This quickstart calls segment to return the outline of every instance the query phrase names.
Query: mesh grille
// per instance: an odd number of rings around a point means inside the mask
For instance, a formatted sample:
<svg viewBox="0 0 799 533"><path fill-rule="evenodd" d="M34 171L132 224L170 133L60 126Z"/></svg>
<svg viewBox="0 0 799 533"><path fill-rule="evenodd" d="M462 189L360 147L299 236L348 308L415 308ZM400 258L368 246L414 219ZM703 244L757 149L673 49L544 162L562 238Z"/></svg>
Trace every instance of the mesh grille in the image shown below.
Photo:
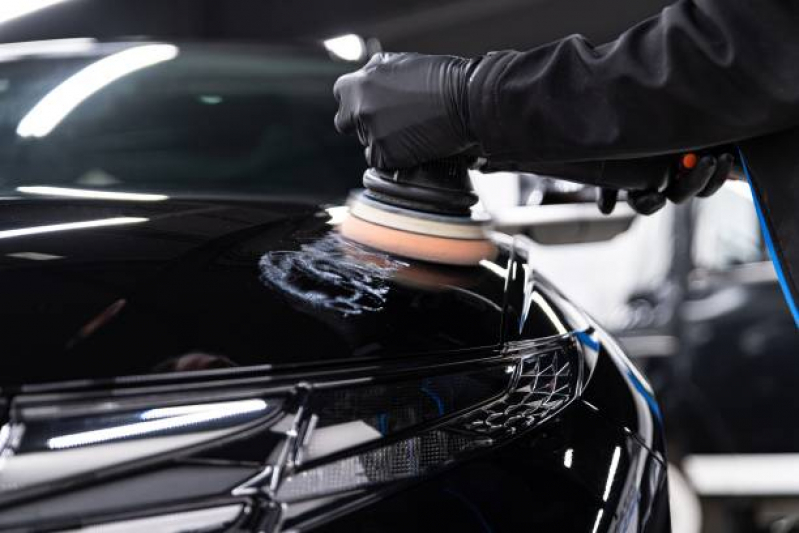
<svg viewBox="0 0 799 533"><path fill-rule="evenodd" d="M511 390L501 398L464 416L455 418L437 428L385 445L287 476L283 479L277 492L278 501L291 501L419 476L443 467L457 459L463 454L513 436L522 430L530 428L557 412L576 396L579 378L578 349L572 342L563 342L553 349L537 353L521 360Z"/></svg>
<svg viewBox="0 0 799 533"><path fill-rule="evenodd" d="M281 485L278 494L278 499L285 501L327 493L349 490L372 484L383 483L419 476L445 464L461 453L482 445L481 440L473 436L443 431L431 431L424 434L343 459L287 477Z"/></svg>
<svg viewBox="0 0 799 533"><path fill-rule="evenodd" d="M524 361L514 390L504 398L468 416L462 426L464 430L491 437L510 436L523 429L533 426L548 417L567 403L575 395L577 383L578 370L574 355L576 348L571 344L548 352L536 355Z"/></svg>

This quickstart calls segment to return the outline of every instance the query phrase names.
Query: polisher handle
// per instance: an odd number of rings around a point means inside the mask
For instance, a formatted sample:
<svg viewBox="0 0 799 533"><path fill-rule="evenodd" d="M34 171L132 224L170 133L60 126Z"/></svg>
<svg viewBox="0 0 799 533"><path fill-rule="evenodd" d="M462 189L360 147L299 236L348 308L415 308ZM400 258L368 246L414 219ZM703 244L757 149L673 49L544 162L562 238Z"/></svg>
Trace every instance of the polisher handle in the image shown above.
<svg viewBox="0 0 799 533"><path fill-rule="evenodd" d="M448 190L456 193L473 191L468 171L468 160L460 157L453 157L429 162L419 166L395 171L394 182L433 189Z"/></svg>
<svg viewBox="0 0 799 533"><path fill-rule="evenodd" d="M474 194L468 172L468 159L456 157L430 162L420 166L392 171L369 169L364 174L363 182L369 195L380 201L410 209L435 213L460 216L469 215L471 207L478 201L478 197Z"/></svg>

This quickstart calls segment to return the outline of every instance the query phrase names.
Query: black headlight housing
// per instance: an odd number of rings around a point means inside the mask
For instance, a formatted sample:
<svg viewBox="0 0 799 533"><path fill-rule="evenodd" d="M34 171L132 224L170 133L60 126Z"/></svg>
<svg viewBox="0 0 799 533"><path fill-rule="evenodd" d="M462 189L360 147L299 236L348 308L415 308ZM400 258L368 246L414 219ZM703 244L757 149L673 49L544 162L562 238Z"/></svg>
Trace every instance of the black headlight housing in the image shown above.
<svg viewBox="0 0 799 533"><path fill-rule="evenodd" d="M174 522L197 524L196 529L223 530L235 524L271 528L280 523L285 527L322 519L330 503L364 501L472 457L540 425L563 409L579 395L584 368L581 345L568 335L537 342L511 342L502 349L399 360L375 366L326 368L288 374L226 371L193 377L163 377L158 380L120 379L110 388L80 384L30 388L12 399L2 431L3 463L0 472L0 527L67 529L111 522L151 528Z"/></svg>

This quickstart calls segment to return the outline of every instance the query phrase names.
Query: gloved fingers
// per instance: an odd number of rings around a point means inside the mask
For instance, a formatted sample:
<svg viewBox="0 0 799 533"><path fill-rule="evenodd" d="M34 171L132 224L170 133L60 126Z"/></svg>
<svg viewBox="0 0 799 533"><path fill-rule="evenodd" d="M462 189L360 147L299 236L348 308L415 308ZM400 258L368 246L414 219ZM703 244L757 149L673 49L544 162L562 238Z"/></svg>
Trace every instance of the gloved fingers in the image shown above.
<svg viewBox="0 0 799 533"><path fill-rule="evenodd" d="M667 187L664 192L667 199L675 203L679 204L696 195L704 189L708 184L716 171L717 165L715 157L710 155L706 155L701 157L695 167L691 169L685 169L681 167L677 172L673 173Z"/></svg>
<svg viewBox="0 0 799 533"><path fill-rule="evenodd" d="M395 54L387 52L380 52L371 56L361 69L365 70L383 63L391 59Z"/></svg>
<svg viewBox="0 0 799 533"><path fill-rule="evenodd" d="M666 203L667 198L664 193L654 190L646 191L628 191L628 203L637 213L644 215L650 215L661 209Z"/></svg>
<svg viewBox="0 0 799 533"><path fill-rule="evenodd" d="M342 104L342 97L348 93L351 89L351 82L349 78L349 74L338 79L333 88L333 92L336 99L339 104L339 108L334 118L334 124L336 128L340 133L345 134L353 133L355 127L354 118L354 114L347 104Z"/></svg>
<svg viewBox="0 0 799 533"><path fill-rule="evenodd" d="M606 215L611 214L614 210L618 199L619 191L616 189L601 187L597 189L597 205L601 213Z"/></svg>
<svg viewBox="0 0 799 533"><path fill-rule="evenodd" d="M408 52L396 53L398 52L378 52L370 57L366 64L361 67L360 71L367 71L372 70L382 65L397 63L418 57L420 54Z"/></svg>
<svg viewBox="0 0 799 533"><path fill-rule="evenodd" d="M379 142L372 142L367 145L365 149L365 155L367 164L369 167L383 169L389 169L393 170L400 167L391 163L390 158L382 146Z"/></svg>
<svg viewBox="0 0 799 533"><path fill-rule="evenodd" d="M712 177L703 190L699 192L697 196L702 197L708 197L716 193L722 186L728 178L732 170L734 162L734 156L729 153L724 153L717 158L716 170Z"/></svg>
<svg viewBox="0 0 799 533"><path fill-rule="evenodd" d="M334 117L334 126L339 133L347 135L353 133L355 130L355 122L354 115L350 109L344 106L340 106Z"/></svg>
<svg viewBox="0 0 799 533"><path fill-rule="evenodd" d="M472 61L450 56L430 56L415 54L375 54L361 70L340 77L332 89L340 107L334 120L337 131L346 134L356 134L362 145L370 147L370 151L365 154L371 166L386 169L404 168L459 153L476 144L465 124L467 112L464 96Z"/></svg>
<svg viewBox="0 0 799 533"><path fill-rule="evenodd" d="M336 129L339 133L346 134L350 133L352 130L352 125L353 121L351 115L346 115L342 111L338 111L334 118L334 124Z"/></svg>
<svg viewBox="0 0 799 533"><path fill-rule="evenodd" d="M372 139L370 139L366 126L362 120L353 119L354 128L353 128L360 143L364 146L370 146L372 143Z"/></svg>
<svg viewBox="0 0 799 533"><path fill-rule="evenodd" d="M344 91L348 90L353 86L357 84L359 79L364 77L369 71L382 64L389 62L397 54L381 52L373 55L360 69L340 76L334 84L333 89L333 93L337 103L341 103Z"/></svg>

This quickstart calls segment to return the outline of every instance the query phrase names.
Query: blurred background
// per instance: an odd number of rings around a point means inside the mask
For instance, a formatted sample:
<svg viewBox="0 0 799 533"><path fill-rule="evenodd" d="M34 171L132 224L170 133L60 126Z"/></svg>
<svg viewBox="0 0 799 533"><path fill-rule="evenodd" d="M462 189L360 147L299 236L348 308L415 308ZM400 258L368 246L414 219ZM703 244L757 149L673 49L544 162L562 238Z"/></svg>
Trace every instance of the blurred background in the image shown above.
<svg viewBox="0 0 799 533"><path fill-rule="evenodd" d="M668 433L672 484L672 508L675 532L799 532L799 392L799 336L783 300L760 233L748 186L741 181L729 182L717 196L677 207L670 206L652 217L636 217L622 205L611 218L599 217L592 203L595 191L537 175L506 174L474 177L483 205L505 230L523 232L533 248L535 266L618 336L657 390ZM665 0L306 0L302 2L283 0L137 0L31 0L0 5L0 42L7 43L73 38L150 38L192 41L296 42L323 47L355 67L371 53L380 50L475 55L498 49L526 49L570 34L581 33L597 44L607 41L670 3Z"/></svg>

